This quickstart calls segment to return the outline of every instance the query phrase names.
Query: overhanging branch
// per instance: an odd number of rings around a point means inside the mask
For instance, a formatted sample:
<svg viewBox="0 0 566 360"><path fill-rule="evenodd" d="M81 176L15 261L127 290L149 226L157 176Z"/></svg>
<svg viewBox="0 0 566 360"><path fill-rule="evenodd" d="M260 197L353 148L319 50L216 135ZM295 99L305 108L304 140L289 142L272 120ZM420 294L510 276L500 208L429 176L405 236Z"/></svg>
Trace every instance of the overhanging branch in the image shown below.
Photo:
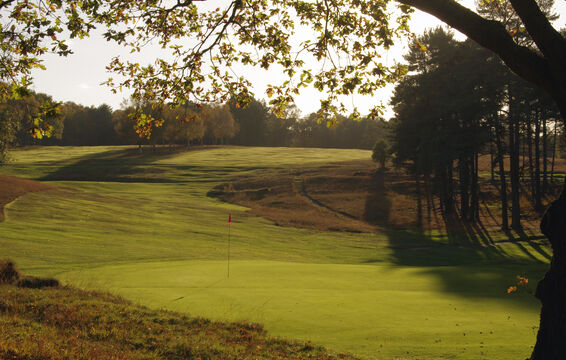
<svg viewBox="0 0 566 360"><path fill-rule="evenodd" d="M513 7L521 19L526 29L540 50L552 65L554 67L563 67L566 62L566 41L562 36L550 23L548 19L534 0L510 0Z"/></svg>
<svg viewBox="0 0 566 360"><path fill-rule="evenodd" d="M516 44L503 25L496 21L488 20L453 0L396 0L399 2L433 15L453 28L461 32L482 46L492 51L500 57L510 69L524 79L541 87L552 94L563 93L560 81L556 78L548 60L531 49Z"/></svg>

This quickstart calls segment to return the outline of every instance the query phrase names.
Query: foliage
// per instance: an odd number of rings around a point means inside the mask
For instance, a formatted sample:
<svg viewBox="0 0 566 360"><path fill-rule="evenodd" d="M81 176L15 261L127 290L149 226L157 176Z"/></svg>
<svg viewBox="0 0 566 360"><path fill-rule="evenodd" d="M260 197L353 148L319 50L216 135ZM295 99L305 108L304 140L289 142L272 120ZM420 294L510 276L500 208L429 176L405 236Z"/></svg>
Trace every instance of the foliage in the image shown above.
<svg viewBox="0 0 566 360"><path fill-rule="evenodd" d="M10 99L19 100L31 95L29 88L32 82L31 73L36 68L45 69L42 63L42 57L49 53L66 56L72 53L65 39L81 38L88 35L89 31L94 28L82 14L82 8L89 7L96 7L96 2L89 2L88 5L73 1L48 0L44 1L29 1L25 0L11 1L0 1L0 16L3 20L0 25L0 55L2 59L0 67L0 104ZM54 117L58 104L42 104L34 118L33 126L28 130L33 138L51 137L52 127L43 117Z"/></svg>
<svg viewBox="0 0 566 360"><path fill-rule="evenodd" d="M184 143L189 145L193 142L202 142L206 132L207 124L201 113L200 109L191 109L191 106L186 105L185 106L173 109L166 109L164 116L166 120L163 137L164 140L171 144L175 144Z"/></svg>
<svg viewBox="0 0 566 360"><path fill-rule="evenodd" d="M208 136L212 138L212 142L222 144L224 143L224 139L233 137L239 131L237 124L234 120L229 108L227 105L213 105L211 106L207 106L203 109L202 114L207 125Z"/></svg>
<svg viewBox="0 0 566 360"><path fill-rule="evenodd" d="M60 139L63 128L60 103L54 102L50 96L44 94L28 91L27 95L14 99L4 99L4 101L0 101L0 164L4 161L6 156L8 147L15 145L27 145L40 143L45 138L52 137Z"/></svg>
<svg viewBox="0 0 566 360"><path fill-rule="evenodd" d="M112 110L108 105L104 104L97 107L86 107L70 103L65 104L66 113L64 119L64 125L61 144L66 145L107 145L116 143L116 138L112 118Z"/></svg>
<svg viewBox="0 0 566 360"><path fill-rule="evenodd" d="M372 151L372 160L375 162L380 164L382 169L385 168L385 164L389 154L388 147L387 143L383 140L378 140L375 144Z"/></svg>

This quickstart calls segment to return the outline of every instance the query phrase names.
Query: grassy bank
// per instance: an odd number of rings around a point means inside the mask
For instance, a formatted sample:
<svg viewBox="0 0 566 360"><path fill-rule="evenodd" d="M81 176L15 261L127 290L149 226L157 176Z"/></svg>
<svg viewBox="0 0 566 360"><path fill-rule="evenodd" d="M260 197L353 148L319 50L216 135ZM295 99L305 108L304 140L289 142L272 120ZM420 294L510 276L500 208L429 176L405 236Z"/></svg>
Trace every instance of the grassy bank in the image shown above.
<svg viewBox="0 0 566 360"><path fill-rule="evenodd" d="M271 221L250 214L245 207L230 204L206 195L213 187L242 176L297 172L303 168L324 167L331 162L368 159L368 151L321 149L222 148L181 152L138 154L136 149L116 147L94 148L34 148L14 153L15 162L0 169L2 173L41 181L58 188L26 195L7 206L5 222L0 223L0 247L3 257L14 258L26 272L44 276L55 276L66 283L91 289L108 290L155 309L162 308L213 319L261 322L273 335L312 341L332 349L374 359L503 359L528 357L538 323L538 305L529 294L546 267L550 252L547 246L538 242L503 243L492 246L449 246L444 243L442 234L426 236L414 231L386 229L373 233L320 231L277 226ZM505 290L516 282L515 275L525 275L531 279L529 287L508 295ZM232 213L230 278L227 278L227 217Z"/></svg>

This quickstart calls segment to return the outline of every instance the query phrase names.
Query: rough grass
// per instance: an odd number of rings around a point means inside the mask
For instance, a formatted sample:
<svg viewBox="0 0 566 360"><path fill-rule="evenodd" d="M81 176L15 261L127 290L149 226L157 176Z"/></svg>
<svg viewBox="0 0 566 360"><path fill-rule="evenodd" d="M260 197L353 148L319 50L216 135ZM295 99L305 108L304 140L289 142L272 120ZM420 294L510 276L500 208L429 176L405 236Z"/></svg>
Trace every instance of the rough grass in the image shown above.
<svg viewBox="0 0 566 360"><path fill-rule="evenodd" d="M541 214L536 211L527 191L523 192L521 199L523 232L501 231L499 188L489 180L489 165L488 156L483 156L480 169L484 175L480 180L481 195L480 202L480 224L469 224L445 218L440 210L440 200L431 187L421 181L420 191L412 177L400 169L377 170L371 161L355 161L313 168L301 168L291 172L273 172L239 178L217 186L209 194L251 208L252 213L269 219L280 225L332 231L379 232L389 229L402 229L428 233L437 232L444 233L452 243L491 245L496 241L510 241L542 238L539 227ZM550 195L543 199L543 205L553 200L553 193L561 189L561 183L554 182ZM561 159L557 165L558 172L566 166Z"/></svg>
<svg viewBox="0 0 566 360"><path fill-rule="evenodd" d="M39 182L0 174L0 221L4 220L4 208L5 206L19 197L27 193L52 189L55 187Z"/></svg>
<svg viewBox="0 0 566 360"><path fill-rule="evenodd" d="M66 287L44 290L22 289L4 284L0 289L0 358L15 360L46 359L56 360L71 359L118 359L122 360L133 359L312 359L354 359L349 355L329 353L326 349L305 342L293 342L270 337L260 324L216 322L172 312L152 310L106 293L87 291Z"/></svg>
<svg viewBox="0 0 566 360"><path fill-rule="evenodd" d="M316 172L330 166L339 169L332 161L357 161L369 158L368 151L320 149L220 148L183 152L167 151L139 154L136 149L117 147L90 148L33 148L12 154L16 161L2 168L2 172L48 182L58 189L28 194L7 205L7 220L0 225L0 247L3 257L12 257L27 274L58 277L65 283L113 291L139 303L194 314L205 315L216 320L250 320L263 322L270 333L291 338L311 339L332 349L375 359L493 359L526 358L534 341L539 307L527 291L506 295L505 290L515 282L515 275L526 275L534 286L546 267L551 253L548 245L540 241L493 244L489 246L447 245L445 232L434 230L428 232L382 227L374 233L335 232L283 226L250 213L248 208L221 201L206 195L215 186L232 182L235 178L298 174L304 177L304 193L323 204L327 201L313 190ZM231 242L232 270L229 281L226 277L227 214L232 213ZM293 193L305 207L311 205L298 191ZM365 177L372 169L365 169L363 174L342 174L346 177ZM256 196L263 196L269 186L257 186ZM348 178L336 188L346 190ZM336 209L350 213L355 207Z"/></svg>

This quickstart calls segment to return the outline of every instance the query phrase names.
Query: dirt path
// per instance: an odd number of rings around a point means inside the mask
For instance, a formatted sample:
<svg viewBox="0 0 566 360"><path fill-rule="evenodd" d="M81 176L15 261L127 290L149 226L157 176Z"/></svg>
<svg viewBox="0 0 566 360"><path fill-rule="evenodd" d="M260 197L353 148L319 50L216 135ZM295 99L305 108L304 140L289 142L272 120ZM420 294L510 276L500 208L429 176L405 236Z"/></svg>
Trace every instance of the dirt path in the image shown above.
<svg viewBox="0 0 566 360"><path fill-rule="evenodd" d="M31 192L37 192L56 188L56 187L39 182L0 174L0 221L5 219L4 210L5 206L19 197Z"/></svg>

